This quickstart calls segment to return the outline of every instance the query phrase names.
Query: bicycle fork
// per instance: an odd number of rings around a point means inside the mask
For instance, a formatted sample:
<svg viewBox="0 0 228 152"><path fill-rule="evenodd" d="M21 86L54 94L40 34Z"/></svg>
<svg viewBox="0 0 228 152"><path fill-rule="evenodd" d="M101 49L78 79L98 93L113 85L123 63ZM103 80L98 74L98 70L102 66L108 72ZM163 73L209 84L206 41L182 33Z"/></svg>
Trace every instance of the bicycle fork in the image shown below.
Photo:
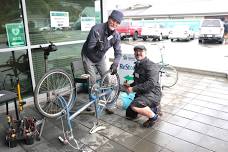
<svg viewBox="0 0 228 152"><path fill-rule="evenodd" d="M67 102L66 101L62 96L58 96L58 98L60 101L62 107L67 107L65 108L64 108L66 113L68 127L69 131L65 131L65 130L62 117L63 117L65 113L63 111L63 115L59 117L61 117L61 122L63 130L63 134L64 138L63 139L60 135L58 138L60 141L61 142L64 144L68 144L73 148L77 150L81 150L80 149L79 145L76 139L74 138L73 131L72 127L71 122L70 107L67 106ZM71 141L73 140L76 146L73 145L69 142Z"/></svg>

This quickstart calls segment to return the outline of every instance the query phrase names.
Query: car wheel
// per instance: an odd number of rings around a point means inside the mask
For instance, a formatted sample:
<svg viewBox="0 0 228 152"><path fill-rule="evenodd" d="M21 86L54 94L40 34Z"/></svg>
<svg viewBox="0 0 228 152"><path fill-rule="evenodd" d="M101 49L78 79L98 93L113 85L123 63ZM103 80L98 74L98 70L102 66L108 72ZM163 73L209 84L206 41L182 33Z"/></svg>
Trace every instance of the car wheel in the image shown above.
<svg viewBox="0 0 228 152"><path fill-rule="evenodd" d="M171 42L173 42L173 39L171 39Z"/></svg>
<svg viewBox="0 0 228 152"><path fill-rule="evenodd" d="M133 40L137 40L138 38L138 32L134 32L133 39Z"/></svg>
<svg viewBox="0 0 228 152"><path fill-rule="evenodd" d="M158 39L158 41L161 41L162 39L162 35L161 33Z"/></svg>
<svg viewBox="0 0 228 152"><path fill-rule="evenodd" d="M143 40L146 41L147 39L146 35L145 37L144 35Z"/></svg>

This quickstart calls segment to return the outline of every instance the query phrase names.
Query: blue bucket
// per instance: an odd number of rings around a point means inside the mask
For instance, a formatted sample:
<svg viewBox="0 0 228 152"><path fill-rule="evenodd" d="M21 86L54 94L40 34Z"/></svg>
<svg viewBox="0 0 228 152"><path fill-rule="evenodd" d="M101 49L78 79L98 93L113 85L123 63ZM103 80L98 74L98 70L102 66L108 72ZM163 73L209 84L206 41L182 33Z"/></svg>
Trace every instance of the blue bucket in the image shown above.
<svg viewBox="0 0 228 152"><path fill-rule="evenodd" d="M122 92L121 91L120 96L122 103L122 107L123 109L127 109L133 100L135 96L135 93L130 93L128 94L124 92Z"/></svg>

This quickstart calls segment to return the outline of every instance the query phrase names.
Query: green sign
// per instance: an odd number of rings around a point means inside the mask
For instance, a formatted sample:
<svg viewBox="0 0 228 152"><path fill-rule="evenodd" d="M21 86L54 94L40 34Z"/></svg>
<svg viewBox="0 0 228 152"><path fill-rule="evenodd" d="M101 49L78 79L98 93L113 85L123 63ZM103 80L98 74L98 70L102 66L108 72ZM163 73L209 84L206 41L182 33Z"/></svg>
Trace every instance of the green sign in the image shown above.
<svg viewBox="0 0 228 152"><path fill-rule="evenodd" d="M12 24L8 24L4 25L6 26L6 28L8 43L9 47L24 46L25 44L25 40L24 27L22 23L10 23Z"/></svg>

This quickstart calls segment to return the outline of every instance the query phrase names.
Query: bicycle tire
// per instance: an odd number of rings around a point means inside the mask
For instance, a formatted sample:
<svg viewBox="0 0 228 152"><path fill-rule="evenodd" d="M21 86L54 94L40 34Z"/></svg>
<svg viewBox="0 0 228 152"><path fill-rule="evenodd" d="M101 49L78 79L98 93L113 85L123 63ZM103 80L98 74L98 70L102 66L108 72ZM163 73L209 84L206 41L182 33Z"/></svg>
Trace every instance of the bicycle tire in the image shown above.
<svg viewBox="0 0 228 152"><path fill-rule="evenodd" d="M117 73L113 75L111 75L111 71L110 70L108 71L102 76L100 84L100 88L101 92L104 92L108 90L106 89L112 89L111 92L112 93L109 93L102 97L102 100L106 101L105 102L106 107L113 107L113 106L116 102L120 92L120 79L118 74ZM108 82L107 80L108 78Z"/></svg>
<svg viewBox="0 0 228 152"><path fill-rule="evenodd" d="M163 88L164 87L169 88L173 86L177 83L178 79L178 71L172 66L168 64L167 65L161 66L160 71L159 71L161 87Z"/></svg>
<svg viewBox="0 0 228 152"><path fill-rule="evenodd" d="M55 118L59 116L64 112L66 108L71 106L73 101L72 102L73 92L73 85L71 77L63 70L61 69L55 69L49 71L43 75L36 86L34 94L34 98L35 106L40 113L44 116L50 118ZM58 97L58 95L60 95L64 98L67 103L67 107L64 106Z"/></svg>

